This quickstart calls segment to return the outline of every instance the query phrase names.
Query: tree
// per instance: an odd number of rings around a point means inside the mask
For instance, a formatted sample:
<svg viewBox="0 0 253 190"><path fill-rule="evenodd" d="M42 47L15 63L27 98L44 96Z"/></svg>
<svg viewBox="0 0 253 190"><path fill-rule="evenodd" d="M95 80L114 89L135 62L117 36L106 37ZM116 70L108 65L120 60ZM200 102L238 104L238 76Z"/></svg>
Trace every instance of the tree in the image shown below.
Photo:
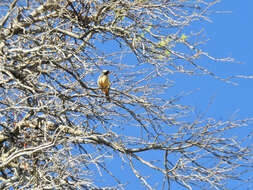
<svg viewBox="0 0 253 190"><path fill-rule="evenodd" d="M0 189L128 189L130 181L114 171L116 167L124 167L125 172L135 176L145 189L169 189L177 184L187 189L225 189L231 187L231 180L247 180L245 172L251 172L252 162L252 146L242 143L240 138L236 139L226 133L237 128L247 128L249 119L220 121L191 114L191 107L180 104L180 96L169 96L168 92L172 83L170 76L180 73L194 77L195 74L209 75L219 80L228 81L206 69L198 60L204 56L210 61L231 61L231 59L217 59L200 49L202 45L201 33L193 34L186 28L196 22L208 19L211 8L219 0L131 0L83 0L49 1L37 0L31 1L15 0L11 1L1 1L0 44L1 63L0 72L0 123L1 127L0 138L1 147L0 170ZM104 69L112 70L110 94L111 102L107 102L105 96L97 86L96 81L99 74ZM153 182L151 176L155 174L161 180ZM115 167L110 167L113 161ZM127 62L131 59L136 62Z"/></svg>

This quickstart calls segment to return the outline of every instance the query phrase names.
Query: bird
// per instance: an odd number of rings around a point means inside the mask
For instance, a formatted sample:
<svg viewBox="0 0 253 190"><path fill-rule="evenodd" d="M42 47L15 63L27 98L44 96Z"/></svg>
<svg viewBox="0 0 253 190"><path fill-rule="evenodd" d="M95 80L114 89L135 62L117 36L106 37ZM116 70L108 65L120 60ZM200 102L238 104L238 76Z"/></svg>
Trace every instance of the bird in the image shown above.
<svg viewBox="0 0 253 190"><path fill-rule="evenodd" d="M103 92L105 93L106 99L110 102L109 92L110 88L110 83L109 76L108 76L110 72L109 70L103 70L101 75L98 78L97 83L99 87L102 91Z"/></svg>

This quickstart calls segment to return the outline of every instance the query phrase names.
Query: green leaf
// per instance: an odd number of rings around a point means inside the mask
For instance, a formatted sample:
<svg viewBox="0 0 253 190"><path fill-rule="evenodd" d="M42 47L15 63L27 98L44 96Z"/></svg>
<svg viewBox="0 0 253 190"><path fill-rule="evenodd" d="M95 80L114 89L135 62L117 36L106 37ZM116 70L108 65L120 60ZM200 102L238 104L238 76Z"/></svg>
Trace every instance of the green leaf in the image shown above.
<svg viewBox="0 0 253 190"><path fill-rule="evenodd" d="M169 50L165 50L164 53L166 55L170 55L170 54Z"/></svg>
<svg viewBox="0 0 253 190"><path fill-rule="evenodd" d="M188 37L184 34L182 34L180 39L181 39L182 42L186 42L185 41L187 38Z"/></svg>

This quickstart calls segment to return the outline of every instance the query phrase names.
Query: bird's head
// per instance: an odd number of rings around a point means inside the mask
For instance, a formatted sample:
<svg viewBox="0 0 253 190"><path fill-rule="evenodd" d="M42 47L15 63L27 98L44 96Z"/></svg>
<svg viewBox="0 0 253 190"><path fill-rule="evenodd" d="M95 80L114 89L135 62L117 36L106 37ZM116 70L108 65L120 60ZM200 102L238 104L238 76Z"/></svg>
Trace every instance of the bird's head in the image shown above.
<svg viewBox="0 0 253 190"><path fill-rule="evenodd" d="M101 72L105 75L107 75L111 72L108 70L104 70Z"/></svg>

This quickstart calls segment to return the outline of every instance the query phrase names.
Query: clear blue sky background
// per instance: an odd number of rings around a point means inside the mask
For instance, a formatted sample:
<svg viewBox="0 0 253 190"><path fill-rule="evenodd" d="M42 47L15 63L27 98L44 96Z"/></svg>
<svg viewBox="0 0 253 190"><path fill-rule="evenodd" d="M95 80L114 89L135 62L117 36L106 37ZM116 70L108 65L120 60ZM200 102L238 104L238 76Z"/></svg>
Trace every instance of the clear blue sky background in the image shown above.
<svg viewBox="0 0 253 190"><path fill-rule="evenodd" d="M217 65L218 71L220 73L225 73L250 75L253 76L253 54L252 50L253 40L253 27L252 23L253 19L253 0L238 1L224 0L214 8L217 10L231 11L231 13L225 14L217 14L212 16L213 23L207 23L205 28L210 40L206 46L213 55L221 57L226 56L233 57L237 63L238 62L243 64L230 64L222 66ZM218 117L228 117L237 111L236 118L253 117L253 103L252 99L253 95L253 79L235 79L234 81L238 82L238 86L227 85L221 82L213 81L213 84L209 79L208 85L202 83L202 90L207 90L207 97L215 96L212 107L210 111Z"/></svg>
<svg viewBox="0 0 253 190"><path fill-rule="evenodd" d="M235 1L237 0L224 0L211 9L218 11L226 11L227 13L214 14L210 15L212 22L201 22L201 25L197 28L205 28L205 35L210 39L205 46L204 50L208 51L212 56L220 58L227 57L231 57L235 59L235 63L230 63L216 64L211 61L205 65L214 64L209 66L210 70L217 73L217 75L226 77L230 75L244 75L253 76L253 51L253 0ZM195 91L190 95L181 100L186 104L194 106L196 114L206 112L207 108L208 110L206 117L213 117L218 120L241 119L253 117L253 79L232 79L239 84L236 86L222 82L211 77L181 77L177 77L175 87L171 87L171 93L175 95L182 91L186 93L191 91ZM125 175L128 180L131 184L127 189L145 189L139 183L136 187L134 183L136 180L133 174L123 172L119 167L116 160L112 160L111 167L120 175ZM237 135L243 136L249 133L247 131L238 131ZM153 173L152 180L155 184L155 181L162 182ZM240 189L244 189L246 188L241 186ZM248 143L253 144L253 141ZM179 189L174 187L173 189Z"/></svg>
<svg viewBox="0 0 253 190"><path fill-rule="evenodd" d="M232 11L229 13L214 14L210 16L212 21L211 23L205 22L201 27L205 28L206 36L210 39L205 46L205 50L209 52L211 56L220 57L230 57L234 58L236 63L215 64L209 68L218 74L226 76L231 75L242 75L253 76L253 0L235 1L237 0L223 0L218 4L213 9L223 11ZM239 84L235 86L210 78L212 77L200 77L196 79L189 79L186 84L184 80L177 80L177 90L190 91L190 90L199 89L191 95L185 98L185 102L190 104L196 107L196 113L203 112L209 109L205 117L213 117L224 120L231 119L236 119L253 118L253 79L234 79L233 81ZM235 135L245 136L249 134L249 131L245 130L238 130ZM244 190L247 186L240 186L236 189ZM249 143L247 144L253 144L253 140L252 137ZM253 171L249 175L253 176ZM210 107L207 105L212 102ZM251 134L253 130L253 123L252 127Z"/></svg>
<svg viewBox="0 0 253 190"><path fill-rule="evenodd" d="M211 14L212 23L205 22L201 27L205 28L205 33L209 40L205 46L204 50L208 51L212 56L220 58L226 57L230 57L234 58L236 63L231 63L217 64L210 62L214 66L208 66L210 70L221 76L238 75L249 75L253 76L253 54L252 50L253 42L253 27L252 23L253 19L253 1L251 0L238 1L228 0L223 0L213 8L218 11L232 11L229 13ZM179 90L184 90L185 92L196 89L197 91L187 98L196 108L196 112L203 112L208 108L208 104L212 102L208 112L208 116L213 116L219 119L226 119L232 116L236 119L248 117L253 117L253 104L252 100L253 94L253 79L232 79L239 84L237 86L231 85L217 80L210 77L200 77L191 80L185 85L184 79L179 84L180 80L177 81L178 85L175 87Z"/></svg>

